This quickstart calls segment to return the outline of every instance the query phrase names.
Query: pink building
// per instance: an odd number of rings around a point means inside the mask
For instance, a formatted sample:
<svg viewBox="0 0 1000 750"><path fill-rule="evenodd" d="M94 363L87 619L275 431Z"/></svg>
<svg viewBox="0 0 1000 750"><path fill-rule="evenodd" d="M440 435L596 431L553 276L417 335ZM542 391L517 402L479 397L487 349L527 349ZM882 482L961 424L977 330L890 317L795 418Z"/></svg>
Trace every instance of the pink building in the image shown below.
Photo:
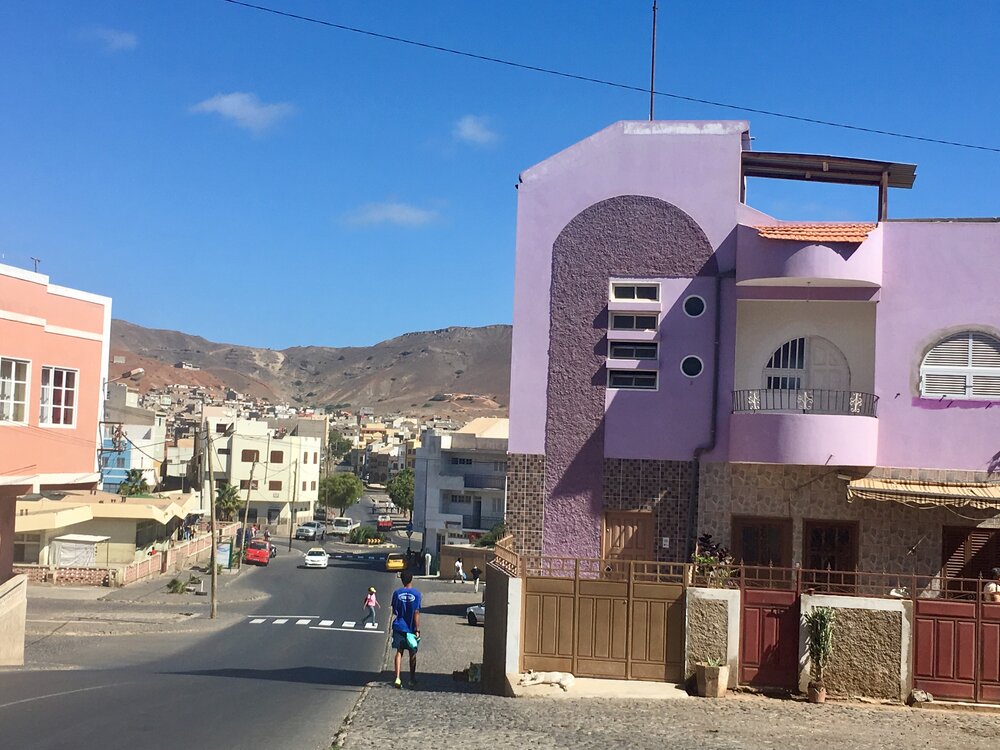
<svg viewBox="0 0 1000 750"><path fill-rule="evenodd" d="M747 122L624 122L615 124L524 172L519 183L507 510L508 525L522 554L687 561L699 534L710 533L748 564L831 570L882 570L976 578L1000 561L1000 313L1000 224L995 220L888 220L889 190L912 188L914 165L830 156L753 152ZM878 221L867 224L788 223L764 214L747 204L753 177L868 185L878 194Z"/></svg>
<svg viewBox="0 0 1000 750"><path fill-rule="evenodd" d="M100 478L98 460L100 408L109 357L111 299L51 284L47 276L0 264L0 478L0 583L10 578L14 556L15 497L48 489L87 489L96 487Z"/></svg>

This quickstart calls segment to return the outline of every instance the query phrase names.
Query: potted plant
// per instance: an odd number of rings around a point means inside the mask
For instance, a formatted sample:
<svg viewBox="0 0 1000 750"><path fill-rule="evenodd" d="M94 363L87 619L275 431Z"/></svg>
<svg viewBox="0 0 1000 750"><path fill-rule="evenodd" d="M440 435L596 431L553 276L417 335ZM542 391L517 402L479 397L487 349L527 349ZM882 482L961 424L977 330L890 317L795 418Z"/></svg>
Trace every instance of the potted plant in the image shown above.
<svg viewBox="0 0 1000 750"><path fill-rule="evenodd" d="M695 585L703 584L710 588L725 588L737 569L733 566L734 560L728 549L720 544L712 541L712 534L704 534L698 538L692 558Z"/></svg>
<svg viewBox="0 0 1000 750"><path fill-rule="evenodd" d="M728 688L729 676L729 667L724 659L710 658L704 661L696 662L695 667L697 691L699 696L704 697L720 698L725 697Z"/></svg>
<svg viewBox="0 0 1000 750"><path fill-rule="evenodd" d="M816 703L824 703L826 698L826 688L824 680L824 672L833 652L833 637L835 618L835 611L828 607L816 607L804 615L806 630L807 648L810 660L810 669L811 679L808 685L807 692L809 702Z"/></svg>

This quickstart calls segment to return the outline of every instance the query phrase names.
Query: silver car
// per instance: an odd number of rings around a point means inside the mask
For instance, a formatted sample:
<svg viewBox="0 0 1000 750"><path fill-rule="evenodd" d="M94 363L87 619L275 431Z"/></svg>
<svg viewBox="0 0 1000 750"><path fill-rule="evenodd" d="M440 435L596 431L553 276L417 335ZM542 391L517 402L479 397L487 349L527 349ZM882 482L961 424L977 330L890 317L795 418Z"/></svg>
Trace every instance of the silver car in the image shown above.
<svg viewBox="0 0 1000 750"><path fill-rule="evenodd" d="M295 539L302 539L314 541L325 539L325 525L319 522L311 521L300 525L296 528L295 535Z"/></svg>

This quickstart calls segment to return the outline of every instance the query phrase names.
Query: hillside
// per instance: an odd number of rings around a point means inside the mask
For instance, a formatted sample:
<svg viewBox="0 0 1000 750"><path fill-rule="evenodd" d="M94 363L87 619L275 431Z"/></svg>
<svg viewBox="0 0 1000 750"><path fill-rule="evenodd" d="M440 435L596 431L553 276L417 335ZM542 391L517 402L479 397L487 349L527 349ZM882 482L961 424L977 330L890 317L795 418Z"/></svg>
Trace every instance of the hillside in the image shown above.
<svg viewBox="0 0 1000 750"><path fill-rule="evenodd" d="M410 333L367 347L336 348L312 346L275 350L217 343L183 332L145 328L125 321L112 321L112 354L126 357L126 362L112 367L112 377L127 369L143 367L147 372L138 385L143 391L173 383L232 389L277 402L320 406L338 404L347 408L369 406L381 413L445 414L469 418L488 415L506 416L509 390L511 326L498 325L475 328L454 327L433 331ZM195 365L199 370L185 370L173 366L181 360Z"/></svg>

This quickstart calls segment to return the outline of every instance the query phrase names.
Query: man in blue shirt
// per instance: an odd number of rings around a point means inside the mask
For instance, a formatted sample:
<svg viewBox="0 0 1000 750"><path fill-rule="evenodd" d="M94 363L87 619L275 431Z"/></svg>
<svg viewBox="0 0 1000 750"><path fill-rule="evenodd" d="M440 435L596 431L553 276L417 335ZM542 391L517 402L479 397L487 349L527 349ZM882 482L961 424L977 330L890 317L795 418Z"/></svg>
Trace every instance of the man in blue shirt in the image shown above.
<svg viewBox="0 0 1000 750"><path fill-rule="evenodd" d="M413 575L408 571L404 571L399 575L403 586L394 591L391 600L391 608L394 617L392 627L392 647L396 650L395 661L395 686L398 690L402 687L400 676L403 650L409 651L410 686L415 685L416 655L420 632L419 628L421 601L421 593L411 586Z"/></svg>

